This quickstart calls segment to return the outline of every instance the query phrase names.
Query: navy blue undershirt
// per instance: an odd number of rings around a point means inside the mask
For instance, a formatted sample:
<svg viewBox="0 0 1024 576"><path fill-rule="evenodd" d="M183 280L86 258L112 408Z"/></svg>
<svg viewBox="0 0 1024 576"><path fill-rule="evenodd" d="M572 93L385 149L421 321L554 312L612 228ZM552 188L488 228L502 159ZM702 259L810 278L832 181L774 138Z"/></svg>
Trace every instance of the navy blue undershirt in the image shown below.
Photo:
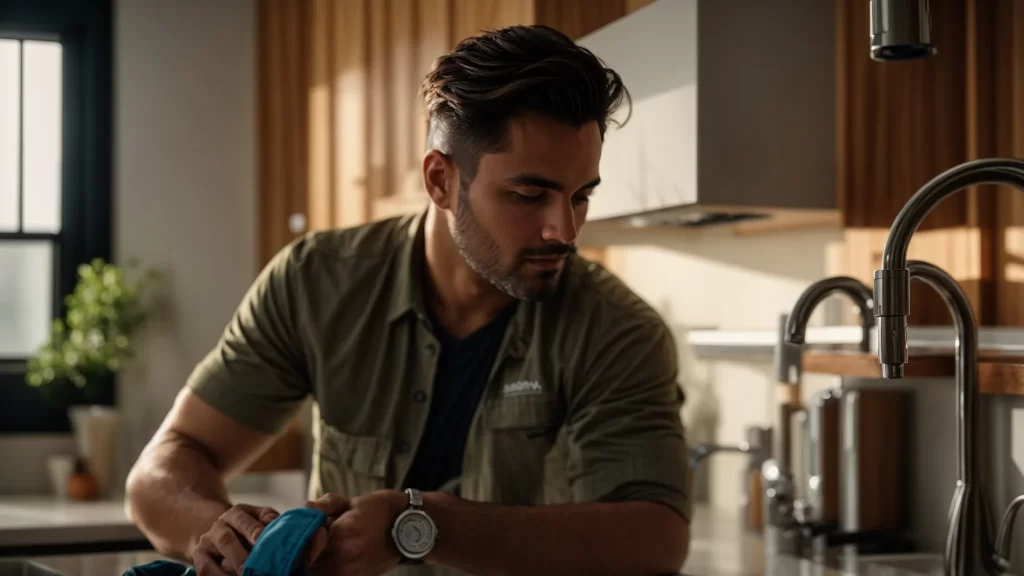
<svg viewBox="0 0 1024 576"><path fill-rule="evenodd" d="M480 401L507 327L516 309L516 302L502 310L487 324L465 338L459 339L447 332L433 313L429 313L434 333L441 345L438 359L430 408L425 429L415 456L405 480L405 486L425 491L437 490L450 480L461 476L464 451L469 429Z"/></svg>

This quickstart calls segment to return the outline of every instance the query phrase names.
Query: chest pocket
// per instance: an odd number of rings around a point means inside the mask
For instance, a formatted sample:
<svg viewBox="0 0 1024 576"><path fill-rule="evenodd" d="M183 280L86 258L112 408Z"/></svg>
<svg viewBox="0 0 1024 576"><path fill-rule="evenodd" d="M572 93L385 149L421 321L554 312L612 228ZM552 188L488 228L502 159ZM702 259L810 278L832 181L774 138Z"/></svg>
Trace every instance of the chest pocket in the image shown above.
<svg viewBox="0 0 1024 576"><path fill-rule="evenodd" d="M528 505L539 504L543 500L546 460L553 447L563 423L563 414L554 396L541 393L526 394L511 394L495 399L489 412L490 449L493 496L496 501L508 504Z"/></svg>
<svg viewBox="0 0 1024 576"><path fill-rule="evenodd" d="M316 455L311 488L311 497L316 497L326 492L334 492L350 497L387 487L387 482L392 452L392 443L390 438L371 436L356 436L345 433L321 421L316 441Z"/></svg>

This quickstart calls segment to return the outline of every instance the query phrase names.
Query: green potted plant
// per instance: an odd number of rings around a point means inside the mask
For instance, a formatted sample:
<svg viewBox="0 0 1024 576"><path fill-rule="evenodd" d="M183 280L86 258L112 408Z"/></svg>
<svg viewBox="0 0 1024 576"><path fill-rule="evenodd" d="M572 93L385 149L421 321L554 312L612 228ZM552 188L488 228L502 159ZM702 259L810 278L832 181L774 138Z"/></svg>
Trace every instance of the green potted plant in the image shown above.
<svg viewBox="0 0 1024 576"><path fill-rule="evenodd" d="M28 361L27 383L39 389L50 401L69 407L69 416L78 444L79 456L85 459L105 491L113 471L115 450L113 444L116 435L117 413L113 406L97 406L101 393L111 389L114 376L135 353L134 339L146 316L142 295L147 287L158 275L150 269L130 280L126 268L98 259L78 267L78 278L74 291L66 297L66 316L54 321L48 339Z"/></svg>

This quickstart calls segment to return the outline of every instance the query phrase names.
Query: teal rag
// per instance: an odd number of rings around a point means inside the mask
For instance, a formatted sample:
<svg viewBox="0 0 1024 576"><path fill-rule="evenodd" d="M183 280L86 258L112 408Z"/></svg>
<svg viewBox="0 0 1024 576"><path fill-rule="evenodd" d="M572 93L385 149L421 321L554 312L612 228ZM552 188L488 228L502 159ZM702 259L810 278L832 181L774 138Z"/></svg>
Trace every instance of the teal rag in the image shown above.
<svg viewBox="0 0 1024 576"><path fill-rule="evenodd" d="M318 528L323 526L327 518L326 514L313 508L297 508L285 512L266 526L250 552L242 570L242 576L304 576L306 572L305 566L298 563ZM164 560L159 560L147 564L133 567L124 572L123 576L196 576L195 569L178 563Z"/></svg>

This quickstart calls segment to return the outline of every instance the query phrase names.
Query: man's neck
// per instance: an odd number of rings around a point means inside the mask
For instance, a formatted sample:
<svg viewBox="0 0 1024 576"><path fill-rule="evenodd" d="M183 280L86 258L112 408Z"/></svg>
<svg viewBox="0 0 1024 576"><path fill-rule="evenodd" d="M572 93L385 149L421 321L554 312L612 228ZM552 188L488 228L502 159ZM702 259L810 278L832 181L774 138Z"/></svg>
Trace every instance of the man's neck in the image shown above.
<svg viewBox="0 0 1024 576"><path fill-rule="evenodd" d="M500 310L511 303L513 298L499 290L469 267L455 245L443 216L432 205L427 213L424 230L425 268L425 300L446 330L455 338L462 338L471 334L494 318Z"/></svg>

